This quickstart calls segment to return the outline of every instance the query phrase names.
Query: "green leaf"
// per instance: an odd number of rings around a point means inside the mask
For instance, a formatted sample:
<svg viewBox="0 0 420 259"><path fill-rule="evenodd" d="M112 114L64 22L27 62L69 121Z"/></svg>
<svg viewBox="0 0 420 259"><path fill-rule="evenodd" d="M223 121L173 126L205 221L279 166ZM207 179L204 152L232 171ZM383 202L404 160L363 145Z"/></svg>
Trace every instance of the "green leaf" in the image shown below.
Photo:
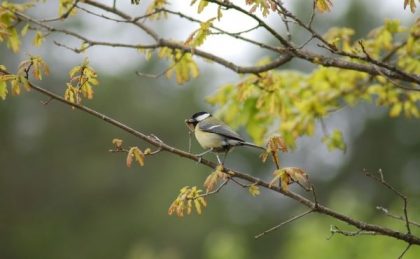
<svg viewBox="0 0 420 259"><path fill-rule="evenodd" d="M328 150L333 151L331 150L338 149L345 151L346 149L346 145L343 138L342 132L336 129L332 132L332 133L327 136L324 137L322 141L327 145Z"/></svg>
<svg viewBox="0 0 420 259"><path fill-rule="evenodd" d="M19 52L20 48L20 45L21 43L17 32L18 31L14 28L10 30L10 34L8 38L7 46L15 53Z"/></svg>
<svg viewBox="0 0 420 259"><path fill-rule="evenodd" d="M73 7L74 1L75 0L59 0L59 14L60 16L68 12L69 9ZM77 8L73 8L70 13L71 16L76 14L77 10Z"/></svg>
<svg viewBox="0 0 420 259"><path fill-rule="evenodd" d="M8 93L7 85L6 82L1 80L0 83L0 99L1 97L4 101L5 100Z"/></svg>
<svg viewBox="0 0 420 259"><path fill-rule="evenodd" d="M208 1L204 0L201 0L199 3L197 11L199 13L201 13L205 8L208 4Z"/></svg>
<svg viewBox="0 0 420 259"><path fill-rule="evenodd" d="M176 80L178 84L182 84L188 81L192 78L196 78L199 74L199 69L197 65L193 59L192 60L192 55L189 53L182 53L181 51L177 50L175 54L172 57L172 62L173 62L170 69L166 72L166 77L170 78L175 72L175 74Z"/></svg>
<svg viewBox="0 0 420 259"><path fill-rule="evenodd" d="M323 12L329 12L331 9L333 4L332 4L331 0L315 0L316 2L316 9L322 13Z"/></svg>
<svg viewBox="0 0 420 259"><path fill-rule="evenodd" d="M200 28L196 31L187 39L186 44L193 47L197 47L202 45L209 34L210 33L210 29L209 29L212 25L213 21L217 18L211 18L205 22L201 23Z"/></svg>
<svg viewBox="0 0 420 259"><path fill-rule="evenodd" d="M391 108L389 112L389 116L391 117L395 117L399 116L402 110L403 106L404 105L400 102L395 104L391 107Z"/></svg>
<svg viewBox="0 0 420 259"><path fill-rule="evenodd" d="M254 196L254 197L259 195L260 193L259 187L255 184L251 184L253 185L249 186L248 190L251 195Z"/></svg>
<svg viewBox="0 0 420 259"><path fill-rule="evenodd" d="M21 33L21 35L24 36L27 34L29 27L29 23L28 23L22 28Z"/></svg>
<svg viewBox="0 0 420 259"><path fill-rule="evenodd" d="M40 47L44 41L45 38L44 37L41 31L37 31L35 34L35 35L32 42L36 47Z"/></svg>
<svg viewBox="0 0 420 259"><path fill-rule="evenodd" d="M14 80L11 80L11 90L13 95L20 95L21 91L20 85L18 81L18 80L17 76Z"/></svg>

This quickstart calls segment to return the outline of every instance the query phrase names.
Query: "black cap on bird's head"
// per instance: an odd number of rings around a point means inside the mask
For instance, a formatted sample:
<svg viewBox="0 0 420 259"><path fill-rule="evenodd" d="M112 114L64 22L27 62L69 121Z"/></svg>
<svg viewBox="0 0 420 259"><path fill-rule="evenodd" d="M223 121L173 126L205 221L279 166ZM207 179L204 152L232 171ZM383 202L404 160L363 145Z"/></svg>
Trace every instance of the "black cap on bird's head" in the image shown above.
<svg viewBox="0 0 420 259"><path fill-rule="evenodd" d="M190 119L186 119L185 122L190 129L194 129L194 128L197 124L198 123L203 120L207 118L212 116L211 114L207 112L201 111L201 112L194 113Z"/></svg>

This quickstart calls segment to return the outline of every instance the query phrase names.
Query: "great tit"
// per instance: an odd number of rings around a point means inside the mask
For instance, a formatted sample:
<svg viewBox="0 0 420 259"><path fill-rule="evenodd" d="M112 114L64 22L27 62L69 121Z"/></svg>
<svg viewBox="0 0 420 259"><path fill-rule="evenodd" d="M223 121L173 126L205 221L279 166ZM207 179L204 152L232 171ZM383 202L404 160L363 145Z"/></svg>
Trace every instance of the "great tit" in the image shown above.
<svg viewBox="0 0 420 259"><path fill-rule="evenodd" d="M217 119L207 112L198 112L193 114L191 118L184 121L192 132L193 131L198 142L202 148L207 149L207 151L196 155L200 157L209 152L215 152L219 164L223 164L227 154L233 147L240 146L248 146L264 150L265 148L256 145L245 141L241 136L224 123ZM217 153L224 153L224 158L222 163Z"/></svg>

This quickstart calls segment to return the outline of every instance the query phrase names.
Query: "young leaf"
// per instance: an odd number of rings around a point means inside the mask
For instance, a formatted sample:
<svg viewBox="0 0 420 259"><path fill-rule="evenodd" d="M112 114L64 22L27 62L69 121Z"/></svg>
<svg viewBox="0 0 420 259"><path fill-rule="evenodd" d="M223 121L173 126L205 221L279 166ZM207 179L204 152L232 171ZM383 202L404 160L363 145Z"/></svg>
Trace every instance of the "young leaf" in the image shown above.
<svg viewBox="0 0 420 259"><path fill-rule="evenodd" d="M35 79L40 80L42 80L42 74L46 75L47 77L49 74L49 68L47 64L41 57L37 56L31 56L31 59L30 59L32 66L32 73Z"/></svg>
<svg viewBox="0 0 420 259"><path fill-rule="evenodd" d="M224 173L222 171L223 168L217 167L215 171L210 174L206 179L203 185L206 189L206 192L210 192L210 191L214 190L215 187L219 179L223 178L224 177Z"/></svg>
<svg viewBox="0 0 420 259"><path fill-rule="evenodd" d="M302 187L306 190L311 190L311 188L308 175L307 174L303 169L296 167L284 167L286 168L279 169L274 171L273 173L274 177L270 183L269 187L273 186L274 185L276 181L280 181L280 185L281 187L284 191L288 191L288 186L293 183L296 182Z"/></svg>
<svg viewBox="0 0 420 259"><path fill-rule="evenodd" d="M112 143L115 147L117 150L122 148L123 141L122 139L114 138L112 141Z"/></svg>
<svg viewBox="0 0 420 259"><path fill-rule="evenodd" d="M212 26L212 22L217 18L211 18L205 22L201 23L200 28L192 33L185 42L184 44L188 46L195 47L201 46L202 45L209 34L210 32L210 27Z"/></svg>
<svg viewBox="0 0 420 259"><path fill-rule="evenodd" d="M331 150L338 149L345 151L346 149L346 144L344 141L343 137L342 132L336 129L332 132L332 133L324 137L323 137L322 141L327 145L328 150L333 151Z"/></svg>
<svg viewBox="0 0 420 259"><path fill-rule="evenodd" d="M29 27L29 23L28 23L22 28L21 32L21 36L25 36L27 34Z"/></svg>
<svg viewBox="0 0 420 259"><path fill-rule="evenodd" d="M133 163L133 158L140 166L144 166L144 155L142 151L137 147L131 147L127 155L126 161L127 167L131 167L132 161Z"/></svg>
<svg viewBox="0 0 420 259"><path fill-rule="evenodd" d="M163 11L156 12L156 10L166 8L164 7L168 4L167 0L154 0L148 7L145 14L150 15L149 18L150 19L152 20L156 19L157 20L163 17L164 18L168 17L167 16L167 12L161 12Z"/></svg>
<svg viewBox="0 0 420 259"><path fill-rule="evenodd" d="M134 149L133 154L135 159L138 163L140 166L144 166L144 155L142 151L137 147L134 147Z"/></svg>
<svg viewBox="0 0 420 259"><path fill-rule="evenodd" d="M18 77L16 77L12 80L11 81L11 90L13 95L20 95L21 90L20 87L18 80Z"/></svg>
<svg viewBox="0 0 420 259"><path fill-rule="evenodd" d="M316 9L322 13L323 12L329 12L331 9L333 4L332 4L331 0L315 0L316 2L315 1L316 7Z"/></svg>
<svg viewBox="0 0 420 259"><path fill-rule="evenodd" d="M207 206L207 204L204 199L201 195L202 191L195 186L193 187L186 186L181 189L179 194L175 200L171 204L168 210L168 214L171 215L174 213L180 217L184 217L184 212L186 209L187 215L191 215L193 204L197 214L202 215L202 209Z"/></svg>
<svg viewBox="0 0 420 259"><path fill-rule="evenodd" d="M127 167L129 167L130 168L133 161L133 148L130 148L130 149L127 155L126 159L126 163Z"/></svg>
<svg viewBox="0 0 420 259"><path fill-rule="evenodd" d="M0 80L0 98L4 100L5 100L8 92L6 81Z"/></svg>
<svg viewBox="0 0 420 259"><path fill-rule="evenodd" d="M201 215L202 211L201 208L201 203L196 199L194 199L194 202L195 208L198 214Z"/></svg>
<svg viewBox="0 0 420 259"><path fill-rule="evenodd" d="M403 107L403 105L400 101L399 103L395 103L391 108L389 112L389 116L392 117L396 117L400 115Z"/></svg>
<svg viewBox="0 0 420 259"><path fill-rule="evenodd" d="M416 5L415 0L404 0L404 9L406 9L407 5L410 5L410 9L412 13L415 13L416 7Z"/></svg>
<svg viewBox="0 0 420 259"><path fill-rule="evenodd" d="M41 31L37 31L35 34L35 35L32 42L35 45L33 46L39 47L41 46L45 38L44 37Z"/></svg>
<svg viewBox="0 0 420 259"><path fill-rule="evenodd" d="M204 0L200 0L197 10L198 13L201 13L205 8L208 4L208 1Z"/></svg>
<svg viewBox="0 0 420 259"><path fill-rule="evenodd" d="M77 10L77 8L74 8L73 9L74 1L75 0L59 0L59 14L60 16L65 14L71 9L69 8L73 8L69 14L71 16L76 14Z"/></svg>
<svg viewBox="0 0 420 259"><path fill-rule="evenodd" d="M296 167L287 167L282 169L288 176L289 178L287 183L290 184L294 182L296 182L306 190L311 190L311 188L308 175L307 174L303 169Z"/></svg>
<svg viewBox="0 0 420 259"><path fill-rule="evenodd" d="M256 196L260 194L260 192L259 187L255 184L251 184L253 185L249 186L248 190L251 195L255 197Z"/></svg>
<svg viewBox="0 0 420 259"><path fill-rule="evenodd" d="M64 96L65 100L66 100L72 103L76 103L79 104L80 102L79 92L77 88L73 87L70 83L66 83L67 87L65 91Z"/></svg>
<svg viewBox="0 0 420 259"><path fill-rule="evenodd" d="M89 61L86 57L81 65L76 66L71 69L69 73L70 78L70 82L76 85L75 89L78 89L78 93L80 92L82 96L88 99L92 99L94 91L93 90L93 85L97 85L99 84L95 70L89 66ZM77 94L78 99L77 103L81 103L81 99L79 99L79 95Z"/></svg>
<svg viewBox="0 0 420 259"><path fill-rule="evenodd" d="M9 35L7 43L7 46L15 53L19 52L21 43L17 32L15 27L14 29L9 30L10 35Z"/></svg>

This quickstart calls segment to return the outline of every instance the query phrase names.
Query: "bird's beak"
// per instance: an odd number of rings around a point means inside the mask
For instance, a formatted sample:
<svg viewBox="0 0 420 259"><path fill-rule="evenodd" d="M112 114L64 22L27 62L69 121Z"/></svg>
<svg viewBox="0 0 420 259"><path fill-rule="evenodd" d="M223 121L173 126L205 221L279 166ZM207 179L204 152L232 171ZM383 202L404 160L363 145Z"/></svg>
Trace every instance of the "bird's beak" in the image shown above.
<svg viewBox="0 0 420 259"><path fill-rule="evenodd" d="M194 122L196 122L192 119L185 119L185 122L189 130L193 132L194 130Z"/></svg>

